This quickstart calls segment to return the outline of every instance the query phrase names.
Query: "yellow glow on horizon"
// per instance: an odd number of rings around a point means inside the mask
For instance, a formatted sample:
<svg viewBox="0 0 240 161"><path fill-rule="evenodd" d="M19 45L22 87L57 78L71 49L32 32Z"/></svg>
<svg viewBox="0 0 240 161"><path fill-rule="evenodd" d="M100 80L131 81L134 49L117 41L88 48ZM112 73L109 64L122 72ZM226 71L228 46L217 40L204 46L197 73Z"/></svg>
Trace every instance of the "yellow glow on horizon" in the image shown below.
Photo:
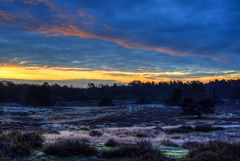
<svg viewBox="0 0 240 161"><path fill-rule="evenodd" d="M154 82L165 81L178 80L185 81L198 80L204 82L211 80L220 79L240 79L240 74L230 74L222 76L211 76L207 77L189 78L184 78L184 76L190 74L185 72L136 72L116 71L100 70L96 70L85 68L70 68L60 67L30 66L26 66L11 64L2 64L0 67L0 79L8 79L31 80L47 80L45 81L52 80L79 80L83 79L94 80L111 80L126 83L136 80L139 80L143 82L150 81L156 81ZM183 78L178 79L174 79L173 80L174 76L180 76Z"/></svg>

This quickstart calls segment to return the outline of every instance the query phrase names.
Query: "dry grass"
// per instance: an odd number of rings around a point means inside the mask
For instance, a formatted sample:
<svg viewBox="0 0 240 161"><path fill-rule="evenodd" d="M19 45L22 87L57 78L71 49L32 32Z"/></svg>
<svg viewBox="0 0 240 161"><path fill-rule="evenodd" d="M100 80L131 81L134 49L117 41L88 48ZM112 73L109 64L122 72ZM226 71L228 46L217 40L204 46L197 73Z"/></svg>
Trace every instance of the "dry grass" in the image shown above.
<svg viewBox="0 0 240 161"><path fill-rule="evenodd" d="M97 154L97 150L91 145L87 143L82 141L83 140L71 139L62 139L64 140L59 140L54 143L49 144L44 147L44 153L47 155L58 156L62 157L75 156L92 156Z"/></svg>

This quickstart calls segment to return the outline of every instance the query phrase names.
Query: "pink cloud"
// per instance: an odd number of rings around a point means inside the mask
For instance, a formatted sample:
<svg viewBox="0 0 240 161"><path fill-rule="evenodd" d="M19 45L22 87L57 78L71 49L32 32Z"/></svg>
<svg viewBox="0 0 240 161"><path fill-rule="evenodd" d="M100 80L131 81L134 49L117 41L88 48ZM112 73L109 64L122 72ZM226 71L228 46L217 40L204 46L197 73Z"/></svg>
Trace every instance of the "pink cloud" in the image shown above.
<svg viewBox="0 0 240 161"><path fill-rule="evenodd" d="M125 39L121 39L110 35L104 35L96 34L92 32L83 30L82 29L78 27L73 25L65 26L53 26L49 25L51 26L44 26L37 29L35 31L40 33L53 35L56 36L62 35L65 36L76 36L82 38L91 39L95 39L109 41L113 42L117 44L126 48L130 48L139 49L150 51L155 51L166 54L173 55L183 56L188 55L187 53L179 52L175 50L170 49L163 47L159 47L149 46L144 44L133 42L131 42Z"/></svg>
<svg viewBox="0 0 240 161"><path fill-rule="evenodd" d="M11 22L14 18L11 14L5 11L0 11L0 19L6 22Z"/></svg>

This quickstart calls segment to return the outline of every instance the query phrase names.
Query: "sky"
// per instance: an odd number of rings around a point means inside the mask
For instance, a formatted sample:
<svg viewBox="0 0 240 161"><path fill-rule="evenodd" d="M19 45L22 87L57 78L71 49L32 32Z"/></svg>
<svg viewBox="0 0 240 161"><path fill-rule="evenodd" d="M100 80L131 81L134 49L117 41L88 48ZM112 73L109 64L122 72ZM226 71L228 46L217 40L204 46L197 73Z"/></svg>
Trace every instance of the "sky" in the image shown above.
<svg viewBox="0 0 240 161"><path fill-rule="evenodd" d="M203 0L199 1L187 0L0 0L0 79L24 82L40 82L45 81L69 84L79 84L89 82L112 83L116 82L127 83L135 80L148 81L164 81L179 80L184 81L199 80L204 82L215 79L240 79L240 0Z"/></svg>

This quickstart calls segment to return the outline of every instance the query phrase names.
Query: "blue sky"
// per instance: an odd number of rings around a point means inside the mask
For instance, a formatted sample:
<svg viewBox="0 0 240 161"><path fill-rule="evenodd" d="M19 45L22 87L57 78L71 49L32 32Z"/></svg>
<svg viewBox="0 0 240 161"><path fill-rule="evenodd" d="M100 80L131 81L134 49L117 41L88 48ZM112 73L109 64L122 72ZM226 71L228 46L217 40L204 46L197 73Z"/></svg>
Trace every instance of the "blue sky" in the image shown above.
<svg viewBox="0 0 240 161"><path fill-rule="evenodd" d="M61 67L63 69L85 69L99 71L123 72L117 75L123 74L126 78L128 74L155 73L145 76L147 80L191 79L214 79L218 76L224 77L239 78L240 64L240 2L237 0L203 0L199 1L181 0L123 0L119 1L115 0L0 0L0 64L13 64L16 66L47 68ZM113 73L110 73L113 77L106 80L121 81L120 78L115 79ZM15 79L10 73L7 77L1 78ZM77 80L88 79L87 77L76 77ZM23 76L17 79L25 79L23 75ZM52 80L49 76L46 80ZM98 80L105 80L103 77Z"/></svg>

